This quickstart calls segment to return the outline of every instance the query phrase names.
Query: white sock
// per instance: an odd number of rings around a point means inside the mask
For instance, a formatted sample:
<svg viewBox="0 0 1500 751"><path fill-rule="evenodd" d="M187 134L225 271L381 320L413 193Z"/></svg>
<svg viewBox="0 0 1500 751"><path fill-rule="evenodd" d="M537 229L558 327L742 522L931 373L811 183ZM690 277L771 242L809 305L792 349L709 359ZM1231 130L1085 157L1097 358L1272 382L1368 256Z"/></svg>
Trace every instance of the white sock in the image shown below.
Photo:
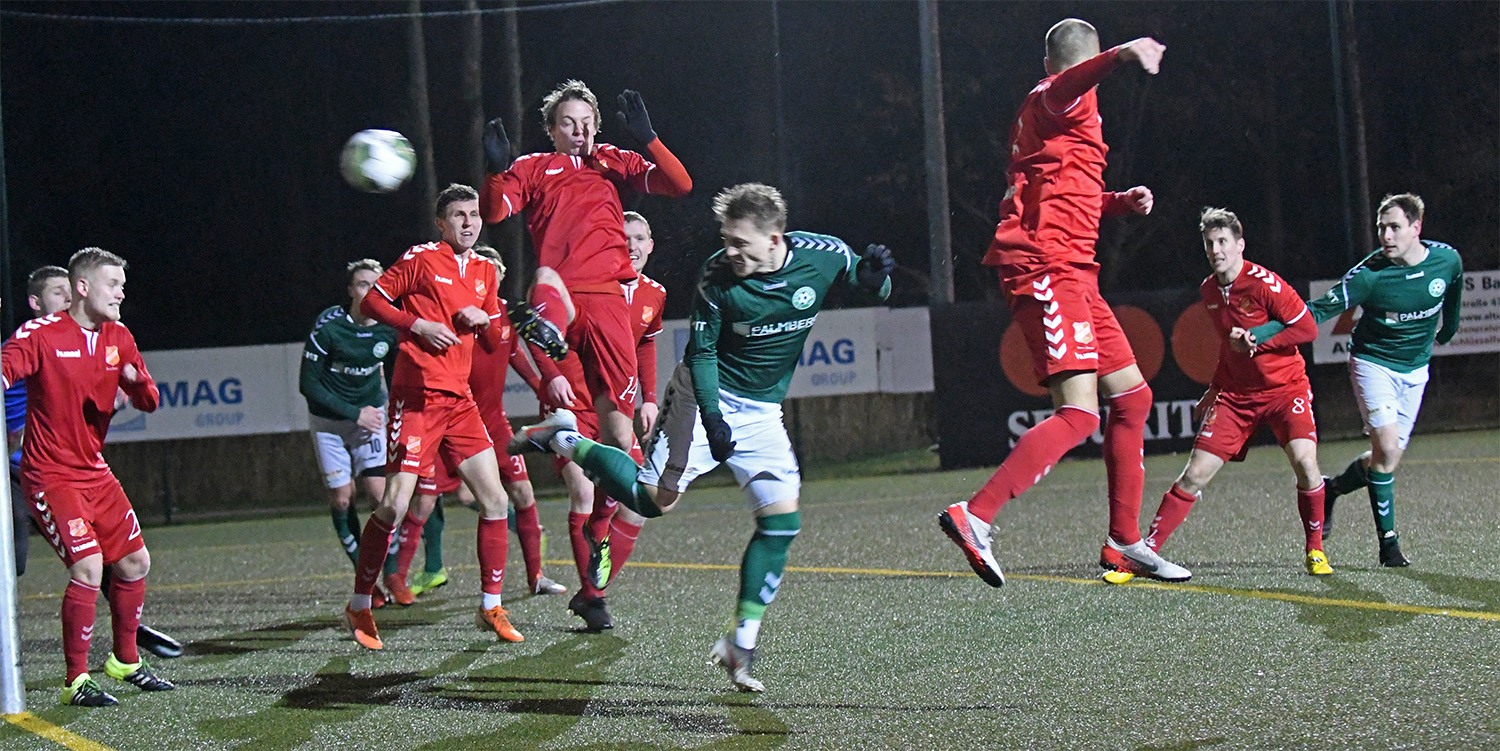
<svg viewBox="0 0 1500 751"><path fill-rule="evenodd" d="M739 621L735 630L734 639L736 645L743 649L755 649L762 620L756 619L745 619Z"/></svg>
<svg viewBox="0 0 1500 751"><path fill-rule="evenodd" d="M502 595L498 594L482 593L482 609L487 610L502 606Z"/></svg>
<svg viewBox="0 0 1500 751"><path fill-rule="evenodd" d="M365 595L355 594L350 598L349 609L355 611L371 609L372 604L372 596L367 594Z"/></svg>
<svg viewBox="0 0 1500 751"><path fill-rule="evenodd" d="M550 447L554 453L569 460L573 460L574 449L579 440L583 439L582 435L575 431L562 430L554 434L550 441Z"/></svg>

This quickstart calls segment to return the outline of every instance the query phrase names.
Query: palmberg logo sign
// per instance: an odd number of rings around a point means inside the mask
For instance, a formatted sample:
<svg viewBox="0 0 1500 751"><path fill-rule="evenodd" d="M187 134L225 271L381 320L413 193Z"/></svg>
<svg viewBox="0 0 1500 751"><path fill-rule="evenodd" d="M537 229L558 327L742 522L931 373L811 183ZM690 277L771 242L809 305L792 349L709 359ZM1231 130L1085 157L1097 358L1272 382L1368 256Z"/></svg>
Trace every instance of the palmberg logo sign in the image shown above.
<svg viewBox="0 0 1500 751"><path fill-rule="evenodd" d="M1446 282L1440 278L1434 278L1428 286L1428 291L1432 297L1441 297L1444 293L1446 289Z"/></svg>
<svg viewBox="0 0 1500 751"><path fill-rule="evenodd" d="M803 286L796 290L792 295L791 300L793 307L799 310L805 310L811 307L816 300L816 293L810 286Z"/></svg>

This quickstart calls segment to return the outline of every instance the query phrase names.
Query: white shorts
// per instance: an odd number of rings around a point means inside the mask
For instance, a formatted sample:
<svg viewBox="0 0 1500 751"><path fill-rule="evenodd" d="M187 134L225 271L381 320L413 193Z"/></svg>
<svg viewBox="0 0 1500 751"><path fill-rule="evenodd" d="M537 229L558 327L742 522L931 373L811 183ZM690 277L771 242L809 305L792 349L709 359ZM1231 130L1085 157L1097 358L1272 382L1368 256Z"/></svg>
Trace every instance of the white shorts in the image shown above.
<svg viewBox="0 0 1500 751"><path fill-rule="evenodd" d="M755 510L778 502L798 499L800 492L800 470L784 425L781 405L754 401L720 390L719 395L720 407L737 446L726 462ZM684 492L693 480L718 466L712 457L693 392L690 372L686 364L679 364L667 388L656 427L643 448L645 463L636 479L642 483Z"/></svg>
<svg viewBox="0 0 1500 751"><path fill-rule="evenodd" d="M1403 450L1407 447L1421 404L1425 388L1429 378L1429 367L1425 365L1409 373L1401 373L1372 362L1356 358L1350 358L1350 371L1353 388L1367 434L1373 429L1395 424L1398 430L1398 445Z"/></svg>
<svg viewBox="0 0 1500 751"><path fill-rule="evenodd" d="M384 430L372 432L360 428L355 421L330 419L309 414L309 421L316 457L328 488L339 488L350 484L355 476L383 476L386 462Z"/></svg>

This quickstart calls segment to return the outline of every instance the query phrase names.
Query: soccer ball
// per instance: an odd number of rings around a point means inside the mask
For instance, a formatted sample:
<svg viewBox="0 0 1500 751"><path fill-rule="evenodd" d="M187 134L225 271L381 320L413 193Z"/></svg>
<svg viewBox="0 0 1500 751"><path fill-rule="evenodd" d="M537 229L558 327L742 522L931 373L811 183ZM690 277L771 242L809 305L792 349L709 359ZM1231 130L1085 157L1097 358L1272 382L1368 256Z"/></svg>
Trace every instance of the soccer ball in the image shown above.
<svg viewBox="0 0 1500 751"><path fill-rule="evenodd" d="M357 190L373 193L389 193L401 187L413 174L416 164L415 152L410 142L401 134L392 130L371 129L361 131L351 136L342 149L340 160L341 173L346 182Z"/></svg>

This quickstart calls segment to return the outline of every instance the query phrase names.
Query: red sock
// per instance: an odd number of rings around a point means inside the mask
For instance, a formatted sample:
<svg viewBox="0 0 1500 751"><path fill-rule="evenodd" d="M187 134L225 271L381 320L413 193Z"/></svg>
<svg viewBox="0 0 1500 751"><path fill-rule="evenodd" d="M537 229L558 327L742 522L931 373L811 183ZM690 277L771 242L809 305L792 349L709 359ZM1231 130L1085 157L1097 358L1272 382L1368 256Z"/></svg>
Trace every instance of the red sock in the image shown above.
<svg viewBox="0 0 1500 751"><path fill-rule="evenodd" d="M356 568L354 592L358 595L371 595L380 576L392 537L393 527L374 513L366 521L361 535L358 561Z"/></svg>
<svg viewBox="0 0 1500 751"><path fill-rule="evenodd" d="M504 572L508 550L508 532L506 518L492 519L480 517L477 534L477 553L484 594L501 594L503 585Z"/></svg>
<svg viewBox="0 0 1500 751"><path fill-rule="evenodd" d="M61 615L66 673L66 683L70 684L78 675L87 672L87 660L96 614L96 603L99 592L98 588L70 579L63 596Z"/></svg>
<svg viewBox="0 0 1500 751"><path fill-rule="evenodd" d="M542 569L540 543L541 532L536 505L525 508L515 507L514 512L516 516L517 532L523 555L529 587L534 590L537 579L541 574Z"/></svg>
<svg viewBox="0 0 1500 751"><path fill-rule="evenodd" d="M1159 551L1168 538L1185 519L1197 497L1187 494L1174 484L1164 496L1151 524L1146 540L1151 549Z"/></svg>
<svg viewBox="0 0 1500 751"><path fill-rule="evenodd" d="M618 507L618 502L596 491L594 506L587 519L588 529L596 540L600 539L607 534L610 527L610 522Z"/></svg>
<svg viewBox="0 0 1500 751"><path fill-rule="evenodd" d="M1325 483L1321 482L1318 486L1311 490L1298 490L1297 499L1299 514L1304 528L1306 551L1323 550L1323 543L1322 539L1324 520Z"/></svg>
<svg viewBox="0 0 1500 751"><path fill-rule="evenodd" d="M1001 466L969 502L969 511L983 521L990 522L1003 504L1019 495L1040 480L1062 456L1086 438L1097 428L1099 421L1098 414L1078 407L1065 406L1022 435Z"/></svg>
<svg viewBox="0 0 1500 751"><path fill-rule="evenodd" d="M403 519L401 526L397 554L397 575L404 581L407 577L410 566L422 537L422 532L425 525L425 519L416 519L409 511Z"/></svg>
<svg viewBox="0 0 1500 751"><path fill-rule="evenodd" d="M145 577L130 581L123 580L117 576L113 578L108 600L111 616L113 640L113 653L119 661L129 664L140 662L136 642L137 630L140 624L146 586Z"/></svg>
<svg viewBox="0 0 1500 751"><path fill-rule="evenodd" d="M1144 444L1143 433L1145 424L1153 408L1153 394L1148 384L1143 383L1134 389L1112 396L1109 401L1110 409L1105 428L1103 449L1108 481L1109 507L1109 537L1122 546L1140 541L1139 521L1144 483L1143 448Z"/></svg>
<svg viewBox="0 0 1500 751"><path fill-rule="evenodd" d="M617 578L633 551L642 526L623 521L617 514L610 523L610 546L612 575L611 581Z"/></svg>
<svg viewBox="0 0 1500 751"><path fill-rule="evenodd" d="M561 292L552 286L544 284L535 284L531 290L529 302L542 317L554 325L560 333L568 329L567 310Z"/></svg>
<svg viewBox="0 0 1500 751"><path fill-rule="evenodd" d="M590 515L580 513L570 512L568 516L569 536L580 583L580 593L583 597L592 599L603 595L590 581L587 574L587 565L589 557L589 548L584 535L584 526L590 523ZM596 502L596 508L601 504Z"/></svg>

